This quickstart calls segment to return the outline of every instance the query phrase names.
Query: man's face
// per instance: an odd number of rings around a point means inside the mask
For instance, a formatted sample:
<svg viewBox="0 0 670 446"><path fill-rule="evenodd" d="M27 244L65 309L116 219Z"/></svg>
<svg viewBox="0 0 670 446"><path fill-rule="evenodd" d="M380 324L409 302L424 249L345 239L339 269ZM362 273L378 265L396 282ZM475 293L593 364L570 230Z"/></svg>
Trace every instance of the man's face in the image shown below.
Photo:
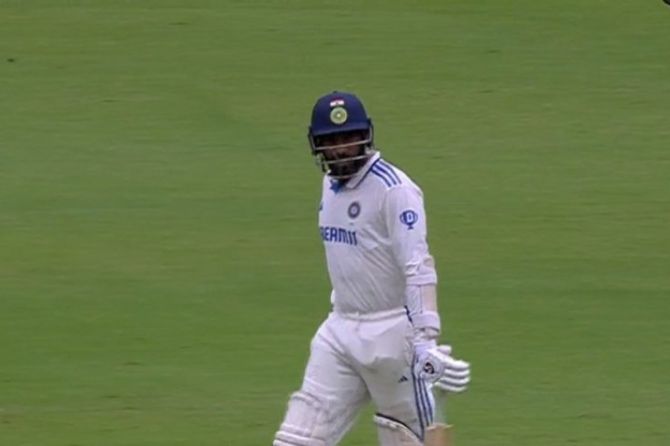
<svg viewBox="0 0 670 446"><path fill-rule="evenodd" d="M329 167L333 176L351 176L361 167L361 160L347 159L363 155L365 150L362 143L365 139L365 132L355 131L353 132L338 133L321 137L319 143L320 146L333 147L322 151L326 160L330 162Z"/></svg>

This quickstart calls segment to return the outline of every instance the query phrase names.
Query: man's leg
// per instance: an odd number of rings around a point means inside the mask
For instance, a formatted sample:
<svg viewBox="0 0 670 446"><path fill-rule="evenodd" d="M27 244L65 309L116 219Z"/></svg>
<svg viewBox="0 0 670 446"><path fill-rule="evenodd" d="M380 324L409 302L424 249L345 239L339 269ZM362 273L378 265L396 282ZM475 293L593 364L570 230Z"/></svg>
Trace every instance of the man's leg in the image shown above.
<svg viewBox="0 0 670 446"><path fill-rule="evenodd" d="M447 431L435 423L435 401L432 393L424 381L415 376L413 368L413 358L411 341L413 332L411 325L405 317L369 323L366 329L370 336L368 353L359 355L361 361L369 361L361 372L376 407L375 423L378 427L379 442L381 446L450 446L450 443L444 443Z"/></svg>
<svg viewBox="0 0 670 446"><path fill-rule="evenodd" d="M344 361L334 345L329 319L320 327L311 344L311 351L301 388L291 396L285 418L275 436L273 446L335 446L351 427L359 410L369 399L365 384L360 376Z"/></svg>
<svg viewBox="0 0 670 446"><path fill-rule="evenodd" d="M398 420L392 419L381 414L376 414L373 419L377 426L379 443L382 446L422 446L424 445L420 438L408 427L403 423Z"/></svg>
<svg viewBox="0 0 670 446"><path fill-rule="evenodd" d="M403 446L416 444L430 446L448 446L448 444L434 443L441 440L442 429L435 430L434 417L434 401L433 396L423 380L418 379L413 373L411 360L403 364L399 362L392 377L376 373L366 377L366 381L376 408L375 422L378 426L378 435L381 446ZM405 435L411 433L416 443L406 441L393 441L386 427L393 427L389 420L396 423L395 433L401 432Z"/></svg>

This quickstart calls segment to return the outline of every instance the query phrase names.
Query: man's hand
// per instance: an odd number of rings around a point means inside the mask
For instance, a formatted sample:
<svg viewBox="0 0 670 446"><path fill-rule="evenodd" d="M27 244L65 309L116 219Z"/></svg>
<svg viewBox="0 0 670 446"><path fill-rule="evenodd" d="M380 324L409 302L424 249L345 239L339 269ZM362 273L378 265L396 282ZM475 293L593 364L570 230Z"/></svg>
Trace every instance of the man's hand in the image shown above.
<svg viewBox="0 0 670 446"><path fill-rule="evenodd" d="M451 356L451 347L447 345L440 345L421 351L417 351L417 361L415 365L415 372L418 377L424 380L438 389L449 392L457 393L465 391L470 380L470 363L456 359Z"/></svg>

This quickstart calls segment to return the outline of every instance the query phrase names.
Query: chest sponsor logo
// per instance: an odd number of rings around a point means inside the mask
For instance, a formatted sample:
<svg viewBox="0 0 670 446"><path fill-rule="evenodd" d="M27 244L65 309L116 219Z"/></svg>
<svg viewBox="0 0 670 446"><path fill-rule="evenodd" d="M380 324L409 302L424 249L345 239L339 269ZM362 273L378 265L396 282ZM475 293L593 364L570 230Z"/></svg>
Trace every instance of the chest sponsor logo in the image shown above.
<svg viewBox="0 0 670 446"><path fill-rule="evenodd" d="M356 231L353 231L338 227L330 226L320 226L319 228L321 237L324 242L333 243L339 243L356 246L358 243L356 235Z"/></svg>

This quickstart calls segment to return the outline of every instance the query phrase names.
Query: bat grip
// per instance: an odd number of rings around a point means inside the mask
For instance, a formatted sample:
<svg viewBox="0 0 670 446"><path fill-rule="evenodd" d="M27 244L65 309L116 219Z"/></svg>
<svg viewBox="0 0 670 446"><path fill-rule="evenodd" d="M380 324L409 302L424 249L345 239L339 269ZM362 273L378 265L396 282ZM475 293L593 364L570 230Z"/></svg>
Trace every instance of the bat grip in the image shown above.
<svg viewBox="0 0 670 446"><path fill-rule="evenodd" d="M433 387L431 390L434 398L435 406L434 422L437 423L447 424L447 392Z"/></svg>

